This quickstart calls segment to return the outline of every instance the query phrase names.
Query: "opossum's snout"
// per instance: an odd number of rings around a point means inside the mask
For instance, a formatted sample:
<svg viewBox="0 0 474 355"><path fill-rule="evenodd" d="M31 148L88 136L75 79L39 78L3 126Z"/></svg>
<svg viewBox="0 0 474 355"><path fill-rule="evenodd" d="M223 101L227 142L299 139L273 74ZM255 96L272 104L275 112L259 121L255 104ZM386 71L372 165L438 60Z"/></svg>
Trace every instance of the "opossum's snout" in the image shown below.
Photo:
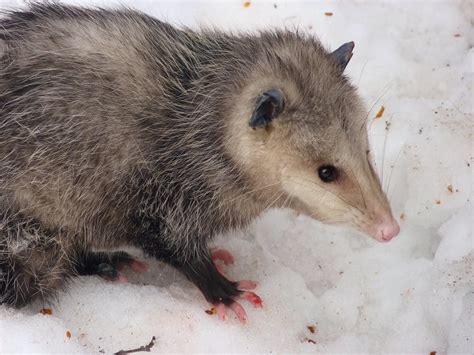
<svg viewBox="0 0 474 355"><path fill-rule="evenodd" d="M400 227L396 220L392 218L391 218L381 222L375 229L374 238L380 241L383 241L387 242L389 241L398 235L400 231Z"/></svg>
<svg viewBox="0 0 474 355"><path fill-rule="evenodd" d="M358 230L380 242L388 242L398 235L400 231L399 225L393 217L389 203L369 159L353 152L359 144L363 145L362 141L346 139L338 137L341 147L333 146L332 151L327 150L324 154L326 160L335 162L319 164L317 170L311 168L316 162L309 160L301 160L295 164L289 163L282 176L283 187L289 194L303 203L309 215L322 222L330 224L346 225Z"/></svg>
<svg viewBox="0 0 474 355"><path fill-rule="evenodd" d="M333 146L332 151L327 150L324 154L326 160L335 162L318 164L318 169L310 169L316 163L309 159L296 162L294 158L292 163L287 163L282 176L282 186L288 194L302 203L303 209L296 204L296 208L324 223L349 226L371 237L380 242L388 242L398 235L400 231L399 225L393 217L389 203L369 159L364 159L361 154L354 154L355 147L363 142L338 137L339 147Z"/></svg>

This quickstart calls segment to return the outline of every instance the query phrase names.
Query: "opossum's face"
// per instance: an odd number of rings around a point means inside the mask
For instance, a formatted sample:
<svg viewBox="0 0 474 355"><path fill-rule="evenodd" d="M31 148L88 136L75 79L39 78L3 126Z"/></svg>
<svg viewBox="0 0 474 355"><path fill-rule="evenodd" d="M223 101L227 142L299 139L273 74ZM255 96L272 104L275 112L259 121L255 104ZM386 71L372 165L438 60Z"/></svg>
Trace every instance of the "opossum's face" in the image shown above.
<svg viewBox="0 0 474 355"><path fill-rule="evenodd" d="M246 134L242 136L241 151L245 151L244 163L258 188L269 192L266 196L269 200L280 197L281 205L287 202L289 206L325 223L348 225L380 241L389 241L399 233L399 227L392 215L391 209L372 164L366 126L366 112L355 90L338 71L325 70L298 83L285 79L264 82L261 93L256 95Z"/></svg>

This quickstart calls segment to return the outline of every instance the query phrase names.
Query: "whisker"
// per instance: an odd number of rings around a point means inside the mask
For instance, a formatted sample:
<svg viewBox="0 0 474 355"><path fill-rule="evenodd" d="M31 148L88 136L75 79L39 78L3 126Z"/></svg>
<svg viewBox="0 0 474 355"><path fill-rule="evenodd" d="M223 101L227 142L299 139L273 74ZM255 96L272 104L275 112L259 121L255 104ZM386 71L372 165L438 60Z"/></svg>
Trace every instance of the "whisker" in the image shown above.
<svg viewBox="0 0 474 355"><path fill-rule="evenodd" d="M369 60L367 59L363 66L358 79L357 87L359 87L360 86L360 82L365 69L367 64L368 64Z"/></svg>
<svg viewBox="0 0 474 355"><path fill-rule="evenodd" d="M280 192L278 193L277 191L277 198L273 200L270 204L267 205L265 209L269 209L272 208L275 203L284 195L284 192Z"/></svg>
<svg viewBox="0 0 474 355"><path fill-rule="evenodd" d="M386 148L388 137L388 130L387 130L385 135L383 149L382 155L381 172L380 174L381 186L383 186L384 174L385 158Z"/></svg>
<svg viewBox="0 0 474 355"><path fill-rule="evenodd" d="M386 85L382 92L377 98L368 111L366 117L365 121L362 127L362 129L365 125L368 119L371 112L377 103L388 93L391 88L394 81L392 80L391 82ZM372 125L374 121L375 120L370 120L368 127L369 132L370 130Z"/></svg>
<svg viewBox="0 0 474 355"><path fill-rule="evenodd" d="M287 208L291 205L288 204L291 199L292 201L293 197L289 194L287 194L287 198L285 200L282 204L282 208Z"/></svg>
<svg viewBox="0 0 474 355"><path fill-rule="evenodd" d="M355 175L352 168L351 168L349 164L347 164L347 166L349 169L353 178L357 183L361 197L362 197L364 204L364 208L367 208L367 206L364 194L359 181Z"/></svg>
<svg viewBox="0 0 474 355"><path fill-rule="evenodd" d="M390 174L388 180L386 191L387 198L390 202L389 192L391 180L393 173L394 170L397 164L404 147L403 145L400 149L396 159L393 166L392 166Z"/></svg>

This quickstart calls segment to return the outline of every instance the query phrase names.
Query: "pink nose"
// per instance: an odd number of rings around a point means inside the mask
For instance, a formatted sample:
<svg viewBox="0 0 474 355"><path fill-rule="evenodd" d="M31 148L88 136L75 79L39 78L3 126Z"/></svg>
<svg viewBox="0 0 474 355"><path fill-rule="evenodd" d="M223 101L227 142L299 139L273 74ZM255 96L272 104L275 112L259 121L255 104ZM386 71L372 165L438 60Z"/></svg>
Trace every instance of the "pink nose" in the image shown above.
<svg viewBox="0 0 474 355"><path fill-rule="evenodd" d="M389 241L398 235L400 231L400 227L396 220L392 219L383 221L382 223L378 225L376 235L377 240Z"/></svg>

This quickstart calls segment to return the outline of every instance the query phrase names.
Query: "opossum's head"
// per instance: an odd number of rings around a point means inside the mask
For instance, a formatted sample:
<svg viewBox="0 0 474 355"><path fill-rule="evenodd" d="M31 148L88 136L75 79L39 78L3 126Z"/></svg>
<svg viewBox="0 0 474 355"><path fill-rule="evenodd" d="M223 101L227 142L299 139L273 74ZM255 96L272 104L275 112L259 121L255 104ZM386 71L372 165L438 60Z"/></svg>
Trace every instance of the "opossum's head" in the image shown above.
<svg viewBox="0 0 474 355"><path fill-rule="evenodd" d="M366 125L367 113L355 89L344 76L343 72L352 55L353 43L347 43L332 53L326 51L315 41L299 38L271 44L272 48L263 51L249 82L243 89L244 102L238 112L238 118L233 125L234 145L239 159L259 195L267 201L281 201L276 205L287 205L325 223L348 225L380 241L389 241L399 233L399 226L392 215L391 209L372 164Z"/></svg>

